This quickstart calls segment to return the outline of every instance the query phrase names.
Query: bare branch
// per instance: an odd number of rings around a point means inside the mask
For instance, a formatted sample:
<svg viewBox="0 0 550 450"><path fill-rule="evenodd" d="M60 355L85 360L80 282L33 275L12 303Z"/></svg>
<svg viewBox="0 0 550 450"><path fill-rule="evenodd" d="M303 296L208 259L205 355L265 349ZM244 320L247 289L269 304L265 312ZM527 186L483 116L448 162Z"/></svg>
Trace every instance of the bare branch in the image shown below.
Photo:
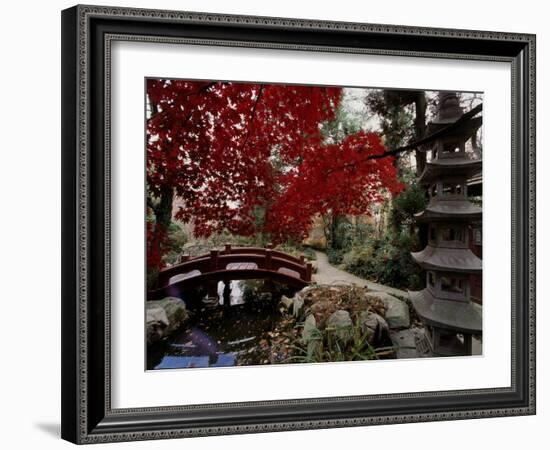
<svg viewBox="0 0 550 450"><path fill-rule="evenodd" d="M242 147L243 151L246 148L251 132L252 127L254 123L255 116L258 104L259 104L261 96L263 92L264 88L264 84L260 84L260 86L258 94L250 113L249 122L247 129L247 133L244 141Z"/></svg>
<svg viewBox="0 0 550 450"><path fill-rule="evenodd" d="M367 156L363 161L366 161L376 159L381 159L390 156L394 156L404 152L418 148L432 142L441 137L446 135L462 126L471 120L480 122L482 118L475 118L473 117L482 111L482 104L480 104L463 115L456 121L424 138L418 140L409 144L394 149L388 150L380 154ZM351 163L334 168L327 172L327 175L334 172L352 167L356 165L356 163Z"/></svg>

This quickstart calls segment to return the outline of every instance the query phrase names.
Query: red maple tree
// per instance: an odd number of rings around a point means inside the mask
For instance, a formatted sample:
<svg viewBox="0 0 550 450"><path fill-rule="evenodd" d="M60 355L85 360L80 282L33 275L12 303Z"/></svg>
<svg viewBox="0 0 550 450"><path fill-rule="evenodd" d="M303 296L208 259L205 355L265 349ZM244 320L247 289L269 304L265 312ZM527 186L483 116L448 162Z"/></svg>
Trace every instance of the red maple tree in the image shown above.
<svg viewBox="0 0 550 450"><path fill-rule="evenodd" d="M205 237L224 230L241 235L249 235L259 232L268 233L275 242L305 237L316 214L364 214L370 204L380 200L383 192L395 193L401 189L392 158L368 159L373 155L382 154L385 149L377 134L360 132L337 143L327 143L322 132L322 124L334 120L342 95L342 88L267 84L150 79L147 83L147 97L149 109L147 124L147 169L148 205L155 221L148 223L148 264L155 267L160 264L167 227L170 223L174 196L180 197L185 204L175 212L176 217L185 222L194 221L194 234Z"/></svg>

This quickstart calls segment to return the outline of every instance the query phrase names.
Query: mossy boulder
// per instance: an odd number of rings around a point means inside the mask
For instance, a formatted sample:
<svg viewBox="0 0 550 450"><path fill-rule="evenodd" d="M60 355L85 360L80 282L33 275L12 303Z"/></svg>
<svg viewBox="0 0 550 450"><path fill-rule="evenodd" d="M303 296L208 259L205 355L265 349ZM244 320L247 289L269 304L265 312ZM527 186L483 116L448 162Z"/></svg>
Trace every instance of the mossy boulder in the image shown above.
<svg viewBox="0 0 550 450"><path fill-rule="evenodd" d="M385 319L380 315L373 312L361 311L358 318L361 329L363 333L367 332L367 340L371 345L376 346L380 345L388 339L389 335L389 326Z"/></svg>
<svg viewBox="0 0 550 450"><path fill-rule="evenodd" d="M183 300L175 297L167 297L160 300L148 301L146 305L146 320L147 342L149 344L156 342L173 333L187 322L189 318L189 313Z"/></svg>
<svg viewBox="0 0 550 450"><path fill-rule="evenodd" d="M328 318L326 327L334 329L335 335L341 342L345 343L349 342L353 334L353 323L350 315L347 311L343 310L337 310Z"/></svg>
<svg viewBox="0 0 550 450"><path fill-rule="evenodd" d="M385 319L391 329L402 328L408 328L410 325L410 317L408 305L404 302L385 292L367 292L364 296L368 299L376 299L382 301L386 310L385 313Z"/></svg>

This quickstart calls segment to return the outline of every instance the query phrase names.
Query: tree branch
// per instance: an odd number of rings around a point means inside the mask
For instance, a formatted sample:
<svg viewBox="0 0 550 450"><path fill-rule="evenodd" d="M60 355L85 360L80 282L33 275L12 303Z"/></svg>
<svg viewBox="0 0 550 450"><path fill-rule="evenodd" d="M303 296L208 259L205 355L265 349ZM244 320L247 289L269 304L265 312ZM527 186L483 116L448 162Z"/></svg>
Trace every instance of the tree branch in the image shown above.
<svg viewBox="0 0 550 450"><path fill-rule="evenodd" d="M224 82L211 82L201 87L195 92L189 94L188 98L194 97L204 93L217 84L224 84ZM151 116L147 120L147 122L151 121L155 115L159 113L158 109L158 105L154 104L155 103L150 102L151 108ZM191 116L193 111L190 111L186 117L182 122L184 124L189 120Z"/></svg>
<svg viewBox="0 0 550 450"><path fill-rule="evenodd" d="M482 111L482 104L480 104L463 115L456 121L433 133L426 137L400 147L386 151L380 154L367 156L363 161L366 161L376 159L381 159L390 156L394 156L404 152L412 150L432 142L439 138L444 136L466 124L470 120L474 121L478 120L481 121L481 118L475 118L473 117ZM327 172L327 175L337 171L353 167L357 163L348 163L348 164L335 168L334 168Z"/></svg>
<svg viewBox="0 0 550 450"><path fill-rule="evenodd" d="M456 121L424 138L418 140L414 142L382 153L383 154L369 156L368 159L378 159L399 154L405 151L409 151L432 142L437 139L459 128L480 112L482 111L482 104L480 104L467 113L464 114Z"/></svg>
<svg viewBox="0 0 550 450"><path fill-rule="evenodd" d="M251 110L250 116L249 119L249 124L247 129L247 133L245 139L241 148L242 148L243 151L246 147L251 133L252 124L253 125L257 107L260 101L260 99L264 89L264 84L260 84L260 85L257 97Z"/></svg>

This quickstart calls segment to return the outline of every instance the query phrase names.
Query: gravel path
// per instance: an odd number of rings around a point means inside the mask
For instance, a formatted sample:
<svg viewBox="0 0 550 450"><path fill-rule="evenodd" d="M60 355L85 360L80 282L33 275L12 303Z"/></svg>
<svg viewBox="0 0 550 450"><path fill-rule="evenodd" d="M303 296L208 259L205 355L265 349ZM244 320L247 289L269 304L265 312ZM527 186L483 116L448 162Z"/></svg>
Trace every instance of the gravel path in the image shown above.
<svg viewBox="0 0 550 450"><path fill-rule="evenodd" d="M315 251L316 257L317 272L313 276L314 280L319 284L354 284L362 287L366 287L372 290L385 292L391 295L396 295L402 297L407 297L408 295L406 291L390 287L370 281L364 279L333 266L329 262L326 254L319 251Z"/></svg>
<svg viewBox="0 0 550 450"><path fill-rule="evenodd" d="M313 276L314 280L319 284L355 284L362 287L367 287L372 290L385 292L391 295L402 297L408 297L408 292L363 279L345 271L332 266L328 261L327 255L323 252L315 251L316 256L317 272ZM482 343L474 337L472 344L472 355L482 355ZM474 304L478 309L479 305Z"/></svg>

